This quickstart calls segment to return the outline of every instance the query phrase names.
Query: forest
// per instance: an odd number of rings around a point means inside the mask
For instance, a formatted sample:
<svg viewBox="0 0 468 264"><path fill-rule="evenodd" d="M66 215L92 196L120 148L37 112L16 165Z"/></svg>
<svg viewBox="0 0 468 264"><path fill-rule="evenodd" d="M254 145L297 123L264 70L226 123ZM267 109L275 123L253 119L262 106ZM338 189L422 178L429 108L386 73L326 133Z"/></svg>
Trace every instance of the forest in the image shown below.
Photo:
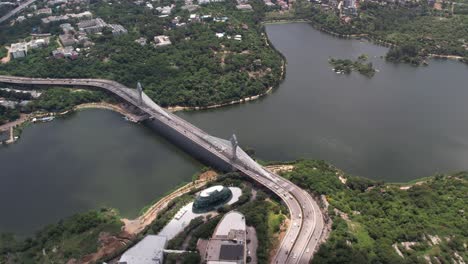
<svg viewBox="0 0 468 264"><path fill-rule="evenodd" d="M24 239L19 239L13 234L0 234L0 263L6 263L11 260L15 263L65 263L72 258L79 259L85 255L96 251L98 247L98 238L101 232L105 232L114 235L118 234L122 225L117 210L113 209L101 208L103 209L77 214L45 227L38 231L34 236ZM242 189L242 194L237 202L231 205L225 205L217 209L214 216L208 216L205 221L201 217L193 219L185 228L183 232L167 242L167 249L182 249L183 242L188 239L187 249L193 253L179 255L167 254L167 263L175 263L180 260L184 263L199 263L200 257L196 248L198 239L209 239L224 214L232 210L241 211L245 216L247 225L255 227L258 240L257 257L260 264L268 263L269 253L274 245L287 211L285 205L280 204L278 197L269 194L267 189L257 185L256 196L252 197L252 182L236 173L221 174L215 181L209 183L202 189L219 184L226 186L235 186ZM158 215L155 221L141 234L133 241L125 246L127 248L135 244L147 234L158 234L167 223L171 220L181 207L192 201L199 190L194 190L189 193L176 198L169 203ZM107 261L118 255L114 254L102 261Z"/></svg>
<svg viewBox="0 0 468 264"><path fill-rule="evenodd" d="M25 100L30 102L22 107L18 105L14 108L8 108L0 105L0 125L18 119L21 113L44 112L58 113L73 109L77 105L85 103L98 102L104 101L109 102L114 102L115 99L101 91L81 90L75 90L64 88L52 88L43 90L39 98L35 99L28 93L17 92L13 91L0 90L0 98L5 98L6 100L18 103Z"/></svg>
<svg viewBox="0 0 468 264"><path fill-rule="evenodd" d="M358 59L354 61L349 59L340 59L330 58L329 63L333 68L334 72L341 73L349 74L353 71L356 71L361 74L369 78L373 77L376 71L373 66L372 62L367 62L368 56L363 54L358 57Z"/></svg>
<svg viewBox="0 0 468 264"><path fill-rule="evenodd" d="M180 3L174 12L186 26L177 27L173 25L170 18L159 18L154 11L136 5L131 1L127 0L111 6L104 2L94 2L91 6L92 13L109 23L118 23L129 29L129 33L118 37L107 34L92 36L96 45L75 60L53 59L50 54L56 42L51 40L51 48L32 50L26 58L13 60L9 63L0 65L0 74L53 78L68 77L78 78L89 77L106 78L120 82L130 87L135 87L137 82L141 82L145 92L156 102L162 106L205 106L232 101L262 93L274 86L278 85L281 77L282 58L267 42L260 22L264 13L262 5L254 3L255 12L243 12L235 10L235 1L205 6L196 12L201 15L208 14L212 17L197 23L188 23L189 12L180 8ZM0 38L0 44L16 41L31 31L31 20L6 29ZM155 35L167 34L173 44L169 46L156 48L149 43ZM242 41L225 38L217 38L214 33L225 32L227 36L242 35ZM148 40L148 45L142 46L134 41L142 36ZM213 17L228 16L228 22L214 22ZM56 32L59 25L53 25L41 31L46 32Z"/></svg>
<svg viewBox="0 0 468 264"><path fill-rule="evenodd" d="M4 124L17 119L20 117L20 112L18 109L14 109L8 108L4 106L0 105L0 125Z"/></svg>
<svg viewBox="0 0 468 264"><path fill-rule="evenodd" d="M452 55L468 58L467 40L468 32L468 14L453 14L433 9L424 1L420 4L407 6L401 5L381 5L370 2L362 2L358 16L353 18L350 23L345 23L340 20L338 13L330 10L323 10L319 5L315 5L295 11L297 17L309 19L312 23L318 27L344 36L349 35L356 35L367 36L375 40L394 45L387 55L388 61L409 63L417 65L421 64L429 54Z"/></svg>
<svg viewBox="0 0 468 264"><path fill-rule="evenodd" d="M64 263L64 261L73 258L77 258L96 251L98 247L98 238L101 232L106 232L112 235L119 234L122 223L114 210L104 208L99 210L78 214L50 225L42 229L32 237L24 240L17 239L14 234L0 234L0 263Z"/></svg>
<svg viewBox="0 0 468 264"><path fill-rule="evenodd" d="M325 195L330 204L328 211L333 220L332 232L327 242L321 246L312 263L426 263L428 259L433 263L452 263L459 257L466 260L468 256L465 246L468 241L468 222L465 213L468 209L467 199L468 189L468 173L464 172L445 175L438 175L420 180L408 185L383 183L364 178L347 175L325 162L304 160L296 163L293 171L284 175L300 186L316 194ZM338 176L346 177L346 183L341 182Z"/></svg>

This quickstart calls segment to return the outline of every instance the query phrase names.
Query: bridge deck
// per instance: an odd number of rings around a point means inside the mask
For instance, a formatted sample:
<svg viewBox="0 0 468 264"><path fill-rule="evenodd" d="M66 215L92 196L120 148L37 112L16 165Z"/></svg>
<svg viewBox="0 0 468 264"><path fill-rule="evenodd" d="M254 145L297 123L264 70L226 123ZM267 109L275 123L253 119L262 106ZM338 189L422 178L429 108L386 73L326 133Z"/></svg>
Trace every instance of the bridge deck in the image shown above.
<svg viewBox="0 0 468 264"><path fill-rule="evenodd" d="M140 102L140 96L137 90L129 88L114 81L99 79L59 79L0 76L0 82L13 84L34 85L76 86L87 87L97 87L108 91L112 93L146 113L153 119L159 121L225 162L244 174L252 178L278 195L285 203L290 211L291 223L272 262L273 263L308 263L317 247L324 227L323 218L317 202L306 192L291 182L269 171L250 158L241 148L237 150L238 156L233 159L231 145L229 141L212 136L176 115L166 111L149 98L146 94L142 93L142 102Z"/></svg>

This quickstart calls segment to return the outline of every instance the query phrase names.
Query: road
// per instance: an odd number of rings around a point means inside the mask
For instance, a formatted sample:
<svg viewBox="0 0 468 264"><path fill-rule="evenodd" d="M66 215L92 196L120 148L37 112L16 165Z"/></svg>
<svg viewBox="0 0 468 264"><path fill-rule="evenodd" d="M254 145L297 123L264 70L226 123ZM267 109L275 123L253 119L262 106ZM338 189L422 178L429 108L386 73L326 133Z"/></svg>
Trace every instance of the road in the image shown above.
<svg viewBox="0 0 468 264"><path fill-rule="evenodd" d="M13 16L24 9L25 8L36 1L38 0L29 0L21 4L17 7L6 14L0 18L0 24L7 20L11 17Z"/></svg>
<svg viewBox="0 0 468 264"><path fill-rule="evenodd" d="M166 125L231 166L245 175L255 180L278 195L289 208L291 223L271 263L289 263L293 264L309 262L318 246L324 227L323 216L317 203L310 194L291 182L263 167L253 160L240 148L236 146L236 153L234 157L231 143L226 140L211 136L199 128L171 113L166 111L154 102L144 93L140 95L136 89L131 89L114 81L99 79L66 79L32 78L5 76L0 76L0 82L14 84L64 86L85 87L97 87L110 92L136 107L161 123Z"/></svg>

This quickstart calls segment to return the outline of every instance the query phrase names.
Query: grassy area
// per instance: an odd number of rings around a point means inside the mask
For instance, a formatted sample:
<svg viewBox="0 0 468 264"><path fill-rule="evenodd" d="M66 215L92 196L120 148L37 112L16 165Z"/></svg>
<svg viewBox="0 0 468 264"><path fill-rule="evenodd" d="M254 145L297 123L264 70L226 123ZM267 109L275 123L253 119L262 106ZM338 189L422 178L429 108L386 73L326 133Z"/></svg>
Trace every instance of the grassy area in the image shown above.
<svg viewBox="0 0 468 264"><path fill-rule="evenodd" d="M0 58L6 57L6 56L8 52L8 51L5 46L0 46Z"/></svg>
<svg viewBox="0 0 468 264"><path fill-rule="evenodd" d="M267 219L268 225L269 236L272 237L280 231L280 228L286 217L285 216L281 210L269 210ZM270 208L273 209L277 209L279 208L279 204L277 202L273 201L268 201L271 203Z"/></svg>

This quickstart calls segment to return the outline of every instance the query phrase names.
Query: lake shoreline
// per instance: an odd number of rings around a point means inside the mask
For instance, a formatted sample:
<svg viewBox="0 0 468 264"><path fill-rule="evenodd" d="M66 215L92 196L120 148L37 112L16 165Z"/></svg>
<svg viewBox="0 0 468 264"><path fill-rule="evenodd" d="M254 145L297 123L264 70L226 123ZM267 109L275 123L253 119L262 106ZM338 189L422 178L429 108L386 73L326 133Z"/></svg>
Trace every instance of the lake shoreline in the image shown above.
<svg viewBox="0 0 468 264"><path fill-rule="evenodd" d="M368 41L373 44L385 47L397 47L398 45L394 43L388 42L382 39L376 38L368 34L356 34L344 35L327 29L309 19L280 19L276 20L265 21L261 24L268 25L282 24L295 23L306 23L310 25L315 29L333 36L338 38L347 39L364 40ZM455 55L435 54L428 54L426 58L439 59L448 59L453 60L464 63L464 57Z"/></svg>

